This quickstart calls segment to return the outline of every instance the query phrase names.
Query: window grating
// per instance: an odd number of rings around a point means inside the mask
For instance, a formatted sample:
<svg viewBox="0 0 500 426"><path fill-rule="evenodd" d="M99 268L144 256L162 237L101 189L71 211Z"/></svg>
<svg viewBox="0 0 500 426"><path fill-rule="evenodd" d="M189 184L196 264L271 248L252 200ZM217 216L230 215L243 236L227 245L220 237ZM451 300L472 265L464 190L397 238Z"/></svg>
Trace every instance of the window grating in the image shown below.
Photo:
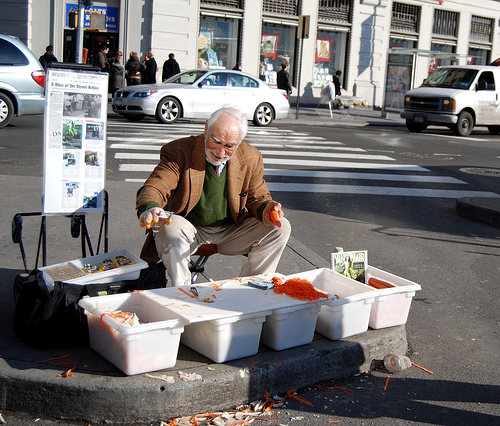
<svg viewBox="0 0 500 426"><path fill-rule="evenodd" d="M420 7L412 5L394 2L392 10L391 29L392 31L405 32L418 33L419 23Z"/></svg>
<svg viewBox="0 0 500 426"><path fill-rule="evenodd" d="M458 12L454 12L436 9L434 13L433 35L443 36L456 38L458 31L458 24L459 14Z"/></svg>
<svg viewBox="0 0 500 426"><path fill-rule="evenodd" d="M471 24L470 37L470 41L480 42L487 43L491 43L492 39L493 27L494 23L493 19L476 16L472 16Z"/></svg>
<svg viewBox="0 0 500 426"><path fill-rule="evenodd" d="M289 15L298 16L298 0L263 0L263 12L279 14L284 14Z"/></svg>
<svg viewBox="0 0 500 426"><path fill-rule="evenodd" d="M201 4L204 5L218 6L222 7L233 8L240 8L240 0L201 0Z"/></svg>
<svg viewBox="0 0 500 426"><path fill-rule="evenodd" d="M336 21L341 22L350 22L351 0L319 0L318 18L322 20Z"/></svg>

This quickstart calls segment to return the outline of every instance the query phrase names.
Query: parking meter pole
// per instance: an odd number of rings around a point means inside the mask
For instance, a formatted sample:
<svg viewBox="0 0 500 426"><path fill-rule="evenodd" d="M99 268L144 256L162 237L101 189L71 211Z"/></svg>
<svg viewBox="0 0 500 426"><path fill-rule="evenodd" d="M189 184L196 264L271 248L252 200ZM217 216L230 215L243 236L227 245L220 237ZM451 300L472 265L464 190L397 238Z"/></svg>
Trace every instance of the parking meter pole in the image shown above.
<svg viewBox="0 0 500 426"><path fill-rule="evenodd" d="M83 63L83 47L84 25L84 0L78 0L78 17L77 32L76 55L76 63Z"/></svg>
<svg viewBox="0 0 500 426"><path fill-rule="evenodd" d="M297 89L296 104L296 119L298 119L299 114L300 94L301 73L301 68L303 68L299 65L299 69ZM303 51L303 44L304 42L303 37L300 41L301 46L300 51L300 56L298 64L302 64L301 63L301 62Z"/></svg>

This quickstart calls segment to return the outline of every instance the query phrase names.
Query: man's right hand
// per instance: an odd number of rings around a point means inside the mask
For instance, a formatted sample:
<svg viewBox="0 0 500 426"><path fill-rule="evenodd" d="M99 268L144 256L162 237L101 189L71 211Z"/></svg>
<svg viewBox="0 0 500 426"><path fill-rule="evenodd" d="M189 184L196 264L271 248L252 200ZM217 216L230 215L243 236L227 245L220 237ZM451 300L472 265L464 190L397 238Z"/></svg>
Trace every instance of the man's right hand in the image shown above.
<svg viewBox="0 0 500 426"><path fill-rule="evenodd" d="M140 224L141 227L145 227L146 229L150 229L154 225L161 226L165 223L165 219L159 217L160 213L163 212L163 209L159 207L154 207L147 210L142 213L139 218Z"/></svg>

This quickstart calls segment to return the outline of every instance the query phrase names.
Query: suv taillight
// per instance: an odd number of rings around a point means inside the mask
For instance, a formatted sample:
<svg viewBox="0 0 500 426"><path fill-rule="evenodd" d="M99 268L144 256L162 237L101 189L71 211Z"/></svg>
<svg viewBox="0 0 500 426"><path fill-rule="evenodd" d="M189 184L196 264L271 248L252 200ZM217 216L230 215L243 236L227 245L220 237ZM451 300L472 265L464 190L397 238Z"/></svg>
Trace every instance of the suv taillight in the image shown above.
<svg viewBox="0 0 500 426"><path fill-rule="evenodd" d="M34 81L42 87L44 88L45 86L45 72L42 70L38 70L40 71L35 71L31 74Z"/></svg>

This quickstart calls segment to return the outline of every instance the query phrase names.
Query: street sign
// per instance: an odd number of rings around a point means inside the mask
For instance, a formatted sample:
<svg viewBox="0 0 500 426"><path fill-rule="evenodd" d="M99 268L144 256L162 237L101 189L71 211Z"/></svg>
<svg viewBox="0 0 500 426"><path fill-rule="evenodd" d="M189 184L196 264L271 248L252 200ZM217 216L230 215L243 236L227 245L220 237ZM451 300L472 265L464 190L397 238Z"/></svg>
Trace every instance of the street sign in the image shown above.
<svg viewBox="0 0 500 426"><path fill-rule="evenodd" d="M309 33L310 15L300 15L299 17L298 24L297 39L309 39Z"/></svg>

